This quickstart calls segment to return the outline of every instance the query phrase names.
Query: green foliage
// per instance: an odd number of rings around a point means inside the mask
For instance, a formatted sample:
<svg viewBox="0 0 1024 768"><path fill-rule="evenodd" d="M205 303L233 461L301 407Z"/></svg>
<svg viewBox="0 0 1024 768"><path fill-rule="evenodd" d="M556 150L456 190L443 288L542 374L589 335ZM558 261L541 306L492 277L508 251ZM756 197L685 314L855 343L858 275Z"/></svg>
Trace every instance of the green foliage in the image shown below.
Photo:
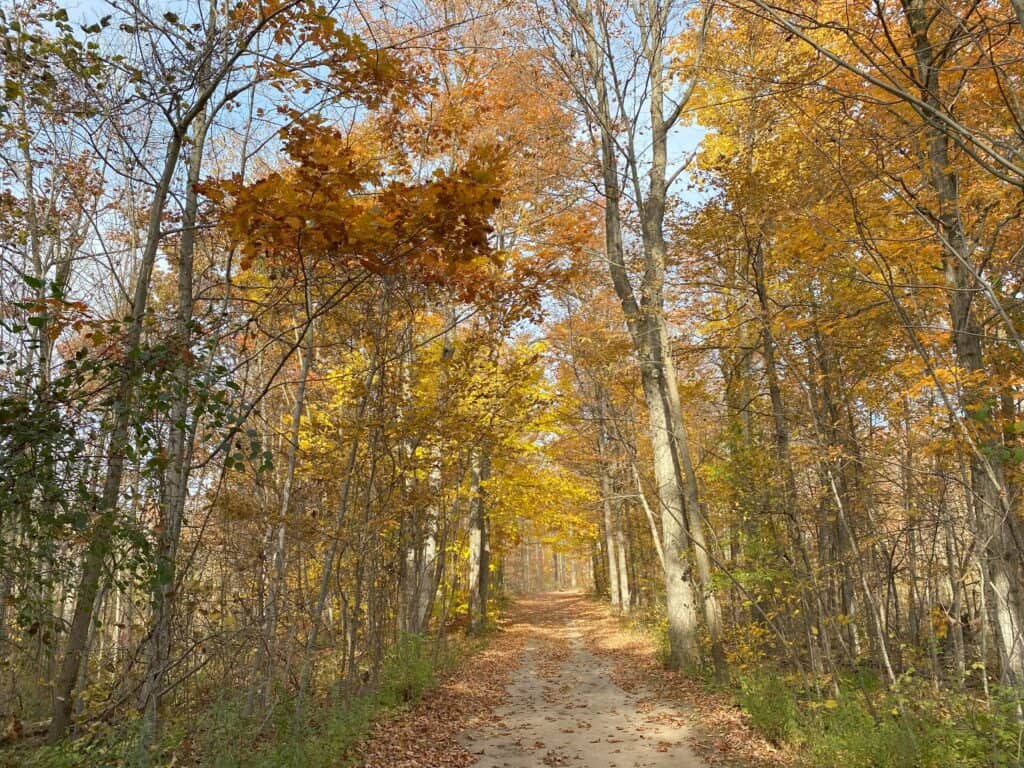
<svg viewBox="0 0 1024 768"><path fill-rule="evenodd" d="M770 740L777 744L796 741L799 736L799 715L795 698L779 672L771 669L763 669L741 676L740 681L739 703L758 729Z"/></svg>
<svg viewBox="0 0 1024 768"><path fill-rule="evenodd" d="M156 767L181 763L184 756L188 764L211 768L339 768L343 756L365 733L374 720L391 710L413 703L435 684L438 671L456 664L463 653L471 653L486 645L482 640L435 655L431 640L423 635L405 634L386 653L377 688L354 696L339 697L327 706L313 706L300 718L289 702L277 706L269 723L249 710L244 700L233 698L215 702L199 716L167 724L162 744L149 756L140 755L137 720L114 727L101 726L85 737L53 747L36 748L0 756L0 766L16 765L22 768L90 768L101 765L116 768Z"/></svg>
<svg viewBox="0 0 1024 768"><path fill-rule="evenodd" d="M198 755L206 756L206 761L210 768L234 768L240 765L247 746L251 749L254 724L246 714L241 702L234 698L216 703L207 710L194 737L194 748Z"/></svg>
<svg viewBox="0 0 1024 768"><path fill-rule="evenodd" d="M861 701L845 698L839 702L827 701L828 707L823 707L807 718L804 724L808 750L812 763L823 768L845 766L852 768L908 768L919 765L918 735L910 723L897 715L887 713L876 720Z"/></svg>
<svg viewBox="0 0 1024 768"><path fill-rule="evenodd" d="M451 657L446 657L438 663L432 658L429 639L421 635L407 634L400 637L385 655L378 689L337 701L331 706L320 710L312 709L305 717L297 718L290 707L280 707L271 729L273 736L256 749L250 736L259 726L248 720L236 702L222 705L208 718L198 739L201 765L211 768L337 768L342 755L364 735L372 722L390 710L418 700L435 683L438 667L451 663Z"/></svg>
<svg viewBox="0 0 1024 768"><path fill-rule="evenodd" d="M289 706L278 707L270 723L262 723L247 710L241 701L229 700L216 704L206 712L197 731L191 735L191 750L195 763L206 768L337 768L341 755L359 739L383 708L379 696L367 695L336 702L331 706L311 709L304 718L296 718L294 709ZM262 737L253 735L260 732L261 724L265 730Z"/></svg>
<svg viewBox="0 0 1024 768"><path fill-rule="evenodd" d="M773 742L800 746L807 766L818 768L1003 768L1021 765L1020 740L1023 732L1016 718L1015 702L1010 692L997 692L988 706L964 694L945 690L939 695L926 683L907 677L891 690L886 690L862 673L846 678L840 699L817 700L807 696L776 671L763 668L741 678L738 701L757 729Z"/></svg>
<svg viewBox="0 0 1024 768"><path fill-rule="evenodd" d="M408 633L400 636L398 640L389 650L385 657L381 675L380 697L387 706L394 706L419 699L423 692L435 683L435 667L430 652L430 642L424 635Z"/></svg>
<svg viewBox="0 0 1024 768"><path fill-rule="evenodd" d="M0 753L0 766L18 766L22 768L93 768L97 766L109 766L113 768L133 768L144 765L138 753L139 735L138 719L116 725L97 724L77 739L56 745L24 750L18 750L6 755Z"/></svg>
<svg viewBox="0 0 1024 768"><path fill-rule="evenodd" d="M40 385L21 386L5 375L0 383L0 571L7 585L25 585L18 589L5 589L3 599L14 611L6 616L41 654L52 653L63 627L53 618L52 595L70 577L73 561L65 555L64 542L75 539L88 524L97 499L89 475L89 465L80 458L91 454L93 448L84 437L93 426L82 414L84 400L81 372L85 366ZM40 717L50 706L34 674L22 684L20 679L11 678L18 690L19 702L25 719ZM1 352L0 371L14 370L16 375L38 381L38 370L27 367L18 368L15 353Z"/></svg>

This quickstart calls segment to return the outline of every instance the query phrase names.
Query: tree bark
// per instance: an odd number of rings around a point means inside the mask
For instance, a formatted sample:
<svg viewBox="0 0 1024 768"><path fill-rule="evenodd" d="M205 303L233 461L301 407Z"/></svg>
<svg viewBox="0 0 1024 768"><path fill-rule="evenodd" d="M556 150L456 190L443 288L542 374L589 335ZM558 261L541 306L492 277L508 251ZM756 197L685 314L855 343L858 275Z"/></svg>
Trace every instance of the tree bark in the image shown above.
<svg viewBox="0 0 1024 768"><path fill-rule="evenodd" d="M471 494L469 544L469 592L470 630L476 632L483 630L487 623L487 603L489 595L490 548L489 535L490 524L485 490L483 484L490 478L490 458L485 454L473 458L471 469Z"/></svg>
<svg viewBox="0 0 1024 768"><path fill-rule="evenodd" d="M277 523L271 530L269 559L273 567L263 623L264 646L263 695L265 705L270 693L273 676L273 667L276 662L278 622L285 585L287 530L291 515L291 506L298 453L302 414L304 410L307 385L315 354L314 335L311 304L307 285L306 294L307 321L299 343L304 346L295 396L290 415L290 425L285 460L285 474L282 485Z"/></svg>
<svg viewBox="0 0 1024 768"><path fill-rule="evenodd" d="M638 499L649 525L658 561L663 570L665 566L665 560L661 537L654 514L647 499L639 471L635 462L631 460L631 469L634 481L636 486Z"/></svg>
<svg viewBox="0 0 1024 768"><path fill-rule="evenodd" d="M600 478L603 531L607 561L608 586L610 603L616 609L621 608L622 602L620 589L619 560L616 551L617 543L614 531L612 501L613 490L608 456L610 449L605 429L604 418L604 406L602 402L598 427L598 450L600 461Z"/></svg>
<svg viewBox="0 0 1024 768"><path fill-rule="evenodd" d="M182 232L178 255L178 299L175 322L175 331L179 362L171 378L174 387L167 455L168 466L165 472L156 555L157 577L153 595L153 624L150 636L147 680L142 693L142 707L144 714L143 747L148 748L160 735L159 711L165 672L170 660L171 644L171 626L177 577L176 560L188 491L194 426L189 424L189 408L191 401L191 349L193 310L193 270L198 208L198 190L207 130L206 111L201 111L193 123L192 140L186 164L187 172Z"/></svg>
<svg viewBox="0 0 1024 768"><path fill-rule="evenodd" d="M664 96L660 89L663 65L660 43L644 52L658 72L651 72L652 99L660 102L652 108L654 155L647 199L642 206L644 270L638 303L626 268L620 207L621 198L614 124L605 77L606 55L601 46L601 37L592 2L583 6L572 0L570 10L586 32L585 51L594 97L588 104L599 131L605 218L605 246L612 283L621 304L640 367L641 383L648 408L656 487L661 509L669 641L674 662L681 667L693 669L699 662L699 643L694 588L687 557L690 543L674 421L666 381L672 367L666 368L663 295L664 271L664 239L659 237L664 215L667 122L658 118ZM664 30L657 29L649 34L660 37ZM629 157L626 162L635 166L637 157Z"/></svg>
<svg viewBox="0 0 1024 768"><path fill-rule="evenodd" d="M124 344L126 363L119 379L111 407L112 418L107 463L107 470L85 553L75 599L75 606L68 633L62 665L54 687L54 708L47 736L48 742L53 745L63 738L70 723L74 704L74 696L93 617L93 608L98 591L114 525L130 435L137 366L134 360L142 338L143 324L155 260L162 237L161 224L164 209L181 151L181 130L175 130L168 145L161 176L151 204L146 241L136 278L130 318Z"/></svg>
<svg viewBox="0 0 1024 768"><path fill-rule="evenodd" d="M937 118L945 56L932 42L930 26L934 18L929 0L903 0L904 14L913 39L914 54L922 102L931 109L920 111L927 139L927 171L937 202L946 282L951 294L949 307L957 364L969 373L986 371L983 345L984 331L971 307L977 288L973 258L976 247L967 235L960 210L959 177L950 156L950 140L945 124ZM998 450L999 436L987 393L975 383L965 386L960 399L965 413L977 427L979 444L971 452L970 483L976 506L976 539L983 543L983 565L987 571L990 604L1004 681L1016 687L1024 685L1024 576L1022 572L1022 539ZM1014 2L1015 9L1020 13L1020 3Z"/></svg>

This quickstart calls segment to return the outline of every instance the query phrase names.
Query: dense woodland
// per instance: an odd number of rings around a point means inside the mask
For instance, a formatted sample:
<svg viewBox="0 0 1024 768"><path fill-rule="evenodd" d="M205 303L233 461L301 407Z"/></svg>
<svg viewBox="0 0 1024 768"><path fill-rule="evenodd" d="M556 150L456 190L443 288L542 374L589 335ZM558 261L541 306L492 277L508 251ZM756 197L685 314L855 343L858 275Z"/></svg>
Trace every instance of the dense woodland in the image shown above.
<svg viewBox="0 0 1024 768"><path fill-rule="evenodd" d="M465 635L486 636L506 594L557 588L591 590L665 639L665 663L747 695L753 718L771 690L794 693L760 718L777 741L790 740L789 707L824 715L862 701L870 724L896 723L913 737L924 706L937 722L970 723L979 748L957 765L1018 765L1024 672L1024 4L1018 0L517 0L96 2L66 9L50 0L2 0L3 95L0 117L0 701L4 744L17 761L59 753L67 764L252 764L253 745L386 688L401 700L413 694L402 665L439 662ZM214 740L209 723L229 723L232 743Z"/></svg>

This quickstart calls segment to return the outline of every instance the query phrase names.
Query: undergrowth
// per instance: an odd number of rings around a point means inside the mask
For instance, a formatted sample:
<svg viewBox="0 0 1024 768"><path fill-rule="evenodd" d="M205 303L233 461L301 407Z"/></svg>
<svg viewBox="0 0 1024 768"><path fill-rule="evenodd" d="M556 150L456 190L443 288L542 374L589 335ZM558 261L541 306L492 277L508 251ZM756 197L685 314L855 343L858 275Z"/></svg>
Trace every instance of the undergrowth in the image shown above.
<svg viewBox="0 0 1024 768"><path fill-rule="evenodd" d="M849 672L838 682L839 695L823 693L830 685L813 690L796 676L763 662L744 664L747 670L723 682L716 682L707 669L697 676L703 688L730 695L761 734L775 745L790 747L800 768L1018 768L1024 765L1024 726L1018 718L1017 699L1012 691L994 688L987 701L967 691L935 690L930 683L908 673L889 689L870 671ZM671 659L666 622L660 612L637 613L630 617L630 624L656 640L660 662L670 667Z"/></svg>
<svg viewBox="0 0 1024 768"><path fill-rule="evenodd" d="M849 676L839 685L839 697L819 698L799 685L796 680L772 668L763 667L739 676L736 699L755 727L774 743L798 747L806 766L817 768L1008 768L1022 765L1022 729L1016 718L1016 707L1008 692L998 692L986 703L965 693L950 691L937 692L927 683L907 676L891 689L865 680L865 675Z"/></svg>
<svg viewBox="0 0 1024 768"><path fill-rule="evenodd" d="M378 684L355 695L336 694L309 704L300 718L291 703L277 705L270 716L254 715L241 697L225 698L188 717L167 723L161 743L145 755L139 749L139 724L137 720L113 725L98 725L78 738L53 747L22 748L0 753L0 765L4 768L160 768L183 765L205 768L343 768L342 756L367 732L373 721L417 701L436 684L439 673L455 665L463 655L476 651L482 643L478 640L439 652L434 643L424 636L411 634L402 636L388 651L382 663Z"/></svg>

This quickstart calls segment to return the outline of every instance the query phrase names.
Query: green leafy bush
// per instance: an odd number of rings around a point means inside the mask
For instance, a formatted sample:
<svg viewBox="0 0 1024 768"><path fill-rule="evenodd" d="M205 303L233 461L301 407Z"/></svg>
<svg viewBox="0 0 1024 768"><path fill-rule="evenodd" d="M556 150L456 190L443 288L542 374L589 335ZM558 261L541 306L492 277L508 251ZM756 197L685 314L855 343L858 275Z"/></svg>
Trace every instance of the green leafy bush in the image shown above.
<svg viewBox="0 0 1024 768"><path fill-rule="evenodd" d="M17 748L7 753L0 752L0 767L16 766L20 768L92 768L97 765L112 768L135 768L139 766L160 765L170 739L166 737L145 757L140 751L140 720L133 718L114 725L99 723L91 725L77 739L52 746Z"/></svg>
<svg viewBox="0 0 1024 768"><path fill-rule="evenodd" d="M863 703L851 698L845 698L840 701L828 700L829 707L818 709L814 715L806 717L802 727L812 764L824 768L910 768L917 765L919 751L916 734L905 719L889 714L876 721Z"/></svg>
<svg viewBox="0 0 1024 768"><path fill-rule="evenodd" d="M763 669L740 677L739 704L750 717L754 724L770 741L779 744L796 740L800 733L797 707L793 692L784 679L776 670Z"/></svg>
<svg viewBox="0 0 1024 768"><path fill-rule="evenodd" d="M341 768L343 756L367 731L374 719L388 710L417 700L436 682L437 670L455 663L457 654L453 651L434 657L432 643L424 635L404 634L385 654L378 687L356 696L338 697L327 707L312 707L300 718L287 700L277 706L269 723L250 712L243 700L234 698L213 702L208 708L184 721L168 722L161 746L150 755L139 754L138 722L123 723L117 728L101 726L91 735L53 747L36 747L18 752L13 763L6 762L7 754L0 754L0 768L92 768L100 765L111 768L158 768L178 763L186 755L187 764L211 768ZM470 650L484 646L479 640Z"/></svg>
<svg viewBox="0 0 1024 768"><path fill-rule="evenodd" d="M435 664L430 652L430 642L425 636L408 633L402 635L386 654L382 668L380 694L385 705L394 706L419 699L423 692L434 684L436 677Z"/></svg>
<svg viewBox="0 0 1024 768"><path fill-rule="evenodd" d="M861 671L844 678L840 698L821 701L807 695L776 670L763 668L740 678L737 700L758 730L774 743L799 745L808 768L1004 768L1022 765L1022 728L1016 717L1016 701L1011 692L996 692L989 703L978 701L964 693L948 691L937 694L930 684L908 676L890 691Z"/></svg>

